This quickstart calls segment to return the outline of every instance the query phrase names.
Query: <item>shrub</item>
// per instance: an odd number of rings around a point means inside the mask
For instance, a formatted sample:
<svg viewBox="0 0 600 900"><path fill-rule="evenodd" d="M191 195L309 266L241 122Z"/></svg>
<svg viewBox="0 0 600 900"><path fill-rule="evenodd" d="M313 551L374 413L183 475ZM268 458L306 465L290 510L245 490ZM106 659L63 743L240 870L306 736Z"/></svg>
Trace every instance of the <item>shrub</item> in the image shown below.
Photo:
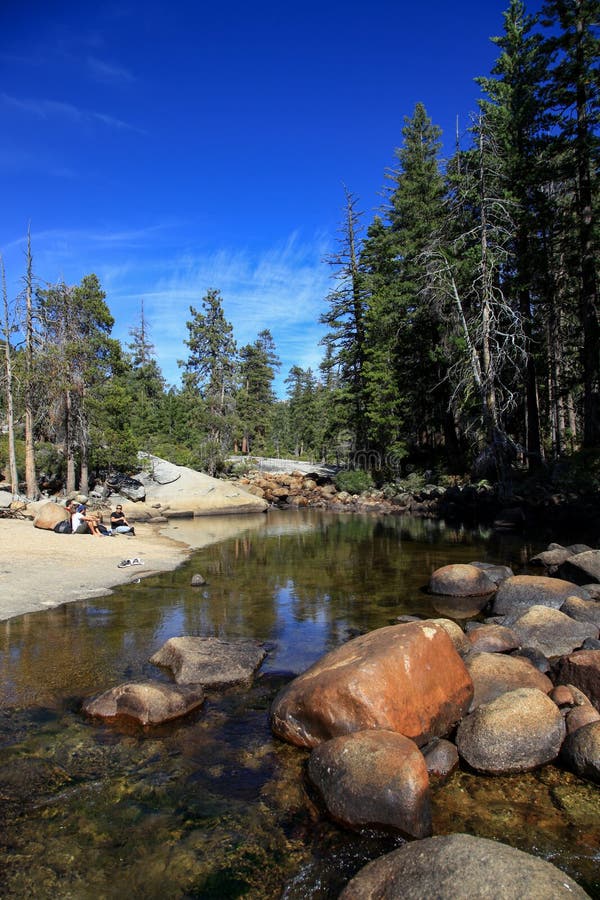
<svg viewBox="0 0 600 900"><path fill-rule="evenodd" d="M363 470L345 470L338 473L334 479L336 487L340 492L343 491L353 494L359 494L372 488L374 484L371 474Z"/></svg>

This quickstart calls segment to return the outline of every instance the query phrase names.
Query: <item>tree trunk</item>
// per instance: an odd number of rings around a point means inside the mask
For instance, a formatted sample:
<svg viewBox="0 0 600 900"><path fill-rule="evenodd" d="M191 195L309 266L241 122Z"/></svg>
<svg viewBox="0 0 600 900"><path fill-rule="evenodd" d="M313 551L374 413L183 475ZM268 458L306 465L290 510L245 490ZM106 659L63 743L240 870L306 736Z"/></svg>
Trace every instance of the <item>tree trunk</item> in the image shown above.
<svg viewBox="0 0 600 900"><path fill-rule="evenodd" d="M70 391L67 391L65 395L65 437L64 448L66 464L66 490L68 494L74 492L76 488L76 480L75 461L72 431L72 399Z"/></svg>
<svg viewBox="0 0 600 900"><path fill-rule="evenodd" d="M576 24L578 41L576 52L577 60L577 135L576 139L578 188L577 195L579 234L579 251L581 263L581 289L580 310L583 333L584 413L583 446L588 447L600 446L600 331L598 319L598 297L593 242L594 230L590 156L589 148L592 128L588 117L589 91L586 81L587 70L583 57L582 37L584 26L581 20Z"/></svg>
<svg viewBox="0 0 600 900"><path fill-rule="evenodd" d="M25 282L26 315L25 332L25 366L26 370L25 381L25 468L26 490L27 498L36 500L39 496L39 490L36 477L34 435L34 414L33 389L34 367L33 363L34 353L33 293L33 276L30 229L28 229L27 252L27 262Z"/></svg>
<svg viewBox="0 0 600 900"><path fill-rule="evenodd" d="M12 361L10 339L11 332L9 310L4 265L0 256L0 265L2 277L2 284L4 316L5 364L5 383L8 438L8 453L9 473L12 495L16 496L19 490L15 443L14 423L13 388Z"/></svg>

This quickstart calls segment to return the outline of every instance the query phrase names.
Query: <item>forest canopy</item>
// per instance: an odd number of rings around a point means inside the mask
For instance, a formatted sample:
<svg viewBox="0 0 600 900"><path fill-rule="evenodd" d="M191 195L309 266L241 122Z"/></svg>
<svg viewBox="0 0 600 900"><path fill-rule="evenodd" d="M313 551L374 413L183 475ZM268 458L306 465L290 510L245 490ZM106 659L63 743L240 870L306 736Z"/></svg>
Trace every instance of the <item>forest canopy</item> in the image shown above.
<svg viewBox="0 0 600 900"><path fill-rule="evenodd" d="M441 160L441 132L420 102L406 115L392 167L384 175L384 203L369 222L351 188L346 189L337 247L329 258L335 286L323 301L323 358L318 372L293 365L286 377L286 399L277 399L272 385L280 364L273 336L266 326L249 345L238 347L217 286L198 286L199 306L190 306L180 364L181 386L165 384L143 305L125 346L111 336L114 321L106 294L95 274L84 274L79 285L47 284L35 269L35 250L29 237L22 292L9 298L3 276L0 469L15 491L22 481L28 496L38 495L40 475L58 475L69 489L87 490L91 479L110 471L135 469L138 451L144 450L215 474L232 453L275 455L322 459L370 469L381 481L417 467L454 475L469 473L506 483L514 470L537 472L572 453L600 448L600 330L598 300L599 0L546 0L538 17L529 16L521 0L512 0L505 13L503 34L493 38L498 54L491 74L477 78L482 94L466 140L458 140L451 159Z"/></svg>

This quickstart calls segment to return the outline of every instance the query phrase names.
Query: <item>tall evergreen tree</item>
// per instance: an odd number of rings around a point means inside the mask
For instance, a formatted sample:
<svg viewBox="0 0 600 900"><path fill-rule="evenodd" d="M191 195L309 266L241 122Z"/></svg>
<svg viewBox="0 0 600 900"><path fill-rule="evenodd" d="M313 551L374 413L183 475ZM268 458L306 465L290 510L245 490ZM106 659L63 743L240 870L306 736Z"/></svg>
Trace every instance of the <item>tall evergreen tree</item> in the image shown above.
<svg viewBox="0 0 600 900"><path fill-rule="evenodd" d="M338 385L335 395L335 402L338 408L338 420L341 428L350 428L354 433L355 444L360 450L366 446L367 438L366 399L364 376L365 354L365 337L366 288L363 268L360 261L362 239L360 222L361 214L357 209L357 198L345 187L344 221L340 229L340 239L338 248L327 260L334 270L336 286L325 298L329 308L320 316L320 322L330 328L322 342L327 347L327 356L324 365L337 371Z"/></svg>
<svg viewBox="0 0 600 900"><path fill-rule="evenodd" d="M240 351L240 388L237 398L237 413L242 432L242 452L265 452L268 448L271 436L275 397L273 389L273 382L276 370L280 365L272 335L268 329L264 329L259 334L255 342L244 346Z"/></svg>
<svg viewBox="0 0 600 900"><path fill-rule="evenodd" d="M600 0L546 0L541 11L548 30L545 45L553 61L549 81L549 107L552 117L552 132L557 179L562 183L572 185L574 228L573 255L578 277L577 293L582 336L583 409L583 442L586 447L600 446L600 330L598 292L598 176L600 149L598 130L600 119L600 79L599 75L600 25Z"/></svg>
<svg viewBox="0 0 600 900"><path fill-rule="evenodd" d="M298 366L292 366L285 381L287 388L289 425L291 441L291 448L296 456L307 454L315 456L321 455L323 450L324 428L326 421L323 412L321 400L322 391L311 368L305 370Z"/></svg>
<svg viewBox="0 0 600 900"><path fill-rule="evenodd" d="M151 340L150 329L145 313L143 299L140 308L140 318L138 323L129 330L131 341L127 344L131 366L130 386L133 395L132 426L140 445L148 445L146 449L151 449L149 443L154 435L156 436L161 426L161 413L165 387L165 382L157 362L155 348Z"/></svg>
<svg viewBox="0 0 600 900"><path fill-rule="evenodd" d="M526 384L524 418L528 462L531 469L540 465L542 454L536 371L535 348L541 345L542 332L536 326L534 307L536 296L536 267L542 264L539 224L544 204L542 189L544 175L540 162L540 138L544 125L543 108L540 102L540 92L546 73L547 56L542 50L542 36L534 31L535 19L526 15L524 4L519 0L512 0L504 16L504 35L491 39L501 50L492 72L495 78L477 78L488 98L480 103L486 118L486 126L493 134L498 150L497 165L503 167L502 178L496 180L503 192L503 201L509 205L514 229L507 261L502 273L506 291L511 293L520 313L524 335L526 358L525 372Z"/></svg>
<svg viewBox="0 0 600 900"><path fill-rule="evenodd" d="M77 485L76 464L80 463L79 490L88 492L91 417L90 412L90 395L105 384L114 358L119 355L119 344L109 337L114 320L105 302L105 295L95 274L84 277L79 285L70 287L62 283L48 289L38 291L38 300L44 331L44 364L47 374L47 391L55 411L57 432L62 435L67 471L66 483L67 491L73 491Z"/></svg>
<svg viewBox="0 0 600 900"><path fill-rule="evenodd" d="M186 324L189 338L183 342L190 349L187 360L178 362L184 370L183 381L184 391L200 399L201 405L196 407L196 415L205 425L208 439L215 448L223 448L230 439L233 423L233 402L237 351L231 324L225 318L219 290L209 289L203 299L201 312L190 305L191 318Z"/></svg>
<svg viewBox="0 0 600 900"><path fill-rule="evenodd" d="M443 361L439 359L440 319L427 287L423 254L442 221L445 187L438 160L441 143L441 130L432 123L423 105L418 103L411 118L406 117L403 132L403 145L396 151L397 165L389 174L390 184L384 222L376 218L369 231L361 259L368 273L369 289L367 359L366 369L369 400L368 407L372 438L380 448L401 456L409 445L434 445L434 431L447 429L448 394L443 387L444 372Z"/></svg>

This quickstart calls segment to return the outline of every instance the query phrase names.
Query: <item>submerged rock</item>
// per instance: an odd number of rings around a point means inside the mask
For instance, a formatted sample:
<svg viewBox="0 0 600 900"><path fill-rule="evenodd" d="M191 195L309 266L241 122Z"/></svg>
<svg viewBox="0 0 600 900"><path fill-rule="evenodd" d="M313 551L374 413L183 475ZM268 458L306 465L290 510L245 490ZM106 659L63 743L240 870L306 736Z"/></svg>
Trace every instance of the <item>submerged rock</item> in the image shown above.
<svg viewBox="0 0 600 900"><path fill-rule="evenodd" d="M339 900L420 900L427 898L438 900L474 900L478 898L493 898L497 900L558 900L563 897L578 900L589 897L580 886L559 869L550 863L498 842L465 834L454 834L412 842L368 864L349 883L340 895Z"/></svg>

